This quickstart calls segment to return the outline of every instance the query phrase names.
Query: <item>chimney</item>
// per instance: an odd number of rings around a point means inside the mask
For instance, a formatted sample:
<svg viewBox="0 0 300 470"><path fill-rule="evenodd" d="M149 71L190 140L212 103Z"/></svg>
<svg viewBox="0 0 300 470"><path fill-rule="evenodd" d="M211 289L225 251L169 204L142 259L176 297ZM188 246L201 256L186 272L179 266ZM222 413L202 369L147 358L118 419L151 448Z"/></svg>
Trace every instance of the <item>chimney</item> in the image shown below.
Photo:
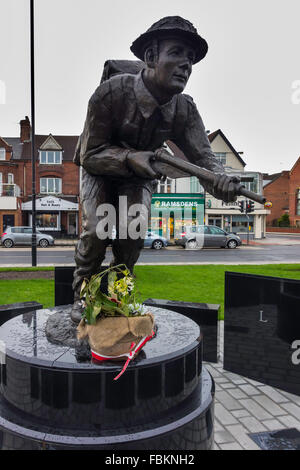
<svg viewBox="0 0 300 470"><path fill-rule="evenodd" d="M26 115L25 119L20 121L20 138L22 143L26 141L30 141L31 139L31 127L29 118Z"/></svg>

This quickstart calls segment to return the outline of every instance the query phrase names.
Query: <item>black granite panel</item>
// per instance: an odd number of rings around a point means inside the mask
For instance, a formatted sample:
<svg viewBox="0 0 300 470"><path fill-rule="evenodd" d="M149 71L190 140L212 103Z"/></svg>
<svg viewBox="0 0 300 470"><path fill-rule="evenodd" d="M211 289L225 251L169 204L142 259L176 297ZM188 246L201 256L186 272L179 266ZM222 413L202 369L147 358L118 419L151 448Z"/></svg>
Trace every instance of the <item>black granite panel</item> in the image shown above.
<svg viewBox="0 0 300 470"><path fill-rule="evenodd" d="M180 394L184 392L184 358L182 358L169 362L165 364L165 393L166 397L172 397Z"/></svg>
<svg viewBox="0 0 300 470"><path fill-rule="evenodd" d="M203 336L203 360L210 362L218 362L218 317L220 306L218 305L201 303L197 303L178 301L174 301L162 299L157 299L149 298L143 303L146 305L162 308L177 312L188 317L199 325Z"/></svg>
<svg viewBox="0 0 300 470"><path fill-rule="evenodd" d="M224 368L236 373L290 392L300 396L300 281L294 280L227 272L225 276L225 303Z"/></svg>
<svg viewBox="0 0 300 470"><path fill-rule="evenodd" d="M162 387L162 370L154 366L153 367L143 368L138 371L139 376L138 383L139 381L138 395L138 399L147 400L158 397L160 396Z"/></svg>
<svg viewBox="0 0 300 470"><path fill-rule="evenodd" d="M55 306L65 305L73 303L74 299L74 294L72 286L73 280L73 275L75 266L60 266L55 268Z"/></svg>
<svg viewBox="0 0 300 470"><path fill-rule="evenodd" d="M76 266L56 266L55 269L55 306L65 305L73 303L74 299L74 294L72 286L73 280L73 274ZM107 288L107 278L104 277L102 281L102 290L105 292ZM101 267L98 272L107 269L107 267Z"/></svg>
<svg viewBox="0 0 300 470"><path fill-rule="evenodd" d="M72 374L73 398L74 403L83 404L89 404L98 403L101 399L101 374L97 373L90 373L88 374L80 372L75 372Z"/></svg>

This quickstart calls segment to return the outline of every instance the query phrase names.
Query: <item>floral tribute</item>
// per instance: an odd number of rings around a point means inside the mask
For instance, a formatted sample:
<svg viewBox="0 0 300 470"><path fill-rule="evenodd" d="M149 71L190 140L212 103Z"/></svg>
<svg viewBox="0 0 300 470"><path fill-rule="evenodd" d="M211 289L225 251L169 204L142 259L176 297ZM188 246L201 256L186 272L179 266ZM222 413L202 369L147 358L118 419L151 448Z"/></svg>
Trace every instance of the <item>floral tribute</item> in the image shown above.
<svg viewBox="0 0 300 470"><path fill-rule="evenodd" d="M105 361L109 360L120 361L126 361L122 370L114 380L118 379L125 371L129 363L140 351L147 342L154 337L154 318L152 314L144 312L145 308L138 300L138 296L133 277L125 265L117 265L109 268L96 275L92 276L90 280L84 280L81 289L81 298L85 307L81 321L77 329L78 333L78 339L88 338L93 359L97 361ZM108 278L108 294L104 293L101 287L104 276Z"/></svg>

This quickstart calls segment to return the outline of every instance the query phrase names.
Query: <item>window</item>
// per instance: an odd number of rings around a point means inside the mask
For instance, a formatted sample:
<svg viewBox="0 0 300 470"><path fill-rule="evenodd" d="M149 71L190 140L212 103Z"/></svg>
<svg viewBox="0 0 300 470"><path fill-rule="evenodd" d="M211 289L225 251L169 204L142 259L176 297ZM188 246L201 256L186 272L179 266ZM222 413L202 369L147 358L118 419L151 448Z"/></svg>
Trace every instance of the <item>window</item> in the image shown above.
<svg viewBox="0 0 300 470"><path fill-rule="evenodd" d="M2 174L0 171L0 197L2 194L2 188L3 190L2 183Z"/></svg>
<svg viewBox="0 0 300 470"><path fill-rule="evenodd" d="M40 158L40 164L61 164L62 162L62 152L60 151L41 151L39 152Z"/></svg>
<svg viewBox="0 0 300 470"><path fill-rule="evenodd" d="M49 177L51 178L40 178L40 193L49 194L58 194L62 192L62 182L61 178L54 178Z"/></svg>
<svg viewBox="0 0 300 470"><path fill-rule="evenodd" d="M242 175L241 179L241 183L245 186L246 189L256 193L259 193L259 178L258 174L253 174L253 176L243 177Z"/></svg>
<svg viewBox="0 0 300 470"><path fill-rule="evenodd" d="M0 148L0 160L5 160L6 153L5 148Z"/></svg>
<svg viewBox="0 0 300 470"><path fill-rule="evenodd" d="M200 191L200 186L199 181L197 177L191 177L190 180L190 192L193 193L199 193Z"/></svg>
<svg viewBox="0 0 300 470"><path fill-rule="evenodd" d="M219 161L224 165L226 165L226 153L224 152L216 152L215 155L218 161Z"/></svg>
<svg viewBox="0 0 300 470"><path fill-rule="evenodd" d="M296 215L300 215L300 187L297 191L297 200L296 211Z"/></svg>
<svg viewBox="0 0 300 470"><path fill-rule="evenodd" d="M210 226L210 232L214 235L224 235L224 231L220 228L215 226Z"/></svg>
<svg viewBox="0 0 300 470"><path fill-rule="evenodd" d="M158 187L157 192L160 193L171 193L172 191L172 179L168 178L165 178L167 179L163 182L159 182L158 184Z"/></svg>
<svg viewBox="0 0 300 470"><path fill-rule="evenodd" d="M8 184L14 184L14 175L12 173L8 173Z"/></svg>

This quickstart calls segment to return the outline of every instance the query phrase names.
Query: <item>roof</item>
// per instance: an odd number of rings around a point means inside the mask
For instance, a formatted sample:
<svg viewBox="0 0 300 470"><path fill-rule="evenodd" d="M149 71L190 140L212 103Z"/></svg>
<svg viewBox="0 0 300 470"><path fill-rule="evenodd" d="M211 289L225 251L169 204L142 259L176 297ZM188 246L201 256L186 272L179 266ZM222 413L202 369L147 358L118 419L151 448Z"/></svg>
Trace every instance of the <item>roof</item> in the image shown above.
<svg viewBox="0 0 300 470"><path fill-rule="evenodd" d="M300 156L295 163L290 171L290 173L292 173L296 167L297 167L300 162Z"/></svg>
<svg viewBox="0 0 300 470"><path fill-rule="evenodd" d="M224 134L221 129L219 129L208 135L208 138L211 144L219 134L231 150L233 153L244 167L246 166L246 164L239 154Z"/></svg>
<svg viewBox="0 0 300 470"><path fill-rule="evenodd" d="M13 160L20 159L21 157L23 145L20 139L21 138L13 137L3 137L3 141L4 139L6 143L12 147L13 154L12 157Z"/></svg>
<svg viewBox="0 0 300 470"><path fill-rule="evenodd" d="M264 174L263 177L263 181L267 181L264 183L263 182L263 187L265 188L276 181L278 179L283 176L287 176L288 177L290 172L285 170L281 172L269 175L268 174Z"/></svg>
<svg viewBox="0 0 300 470"><path fill-rule="evenodd" d="M63 159L66 161L73 161L76 146L78 140L78 136L61 136L53 135L53 137L57 142L63 149L64 153L63 154ZM27 160L31 160L31 142L24 142L23 146L23 150L21 158ZM50 135L35 135L35 142L37 151L49 136Z"/></svg>
<svg viewBox="0 0 300 470"><path fill-rule="evenodd" d="M220 129L219 129L208 135L209 140L211 144L215 138L219 135L220 135L244 167L246 166L246 164L239 154L234 148L224 134ZM171 141L166 141L167 144L174 154L175 156L184 160L188 161L188 159L180 149Z"/></svg>

